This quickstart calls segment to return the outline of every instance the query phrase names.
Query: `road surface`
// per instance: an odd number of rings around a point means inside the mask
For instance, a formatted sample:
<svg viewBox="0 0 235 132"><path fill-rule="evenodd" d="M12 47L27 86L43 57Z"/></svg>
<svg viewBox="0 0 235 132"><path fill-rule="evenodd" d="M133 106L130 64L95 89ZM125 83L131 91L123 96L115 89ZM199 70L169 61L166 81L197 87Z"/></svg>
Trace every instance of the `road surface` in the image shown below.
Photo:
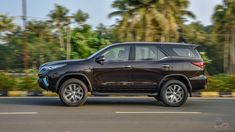
<svg viewBox="0 0 235 132"><path fill-rule="evenodd" d="M0 132L221 132L235 132L235 99L222 99L218 98L214 99L194 98L190 98L186 104L181 107L176 108L166 107L164 105L152 98L134 97L125 98L123 97L92 97L87 100L86 104L80 107L67 107L63 106L58 97L26 97L6 98L0 97Z"/></svg>

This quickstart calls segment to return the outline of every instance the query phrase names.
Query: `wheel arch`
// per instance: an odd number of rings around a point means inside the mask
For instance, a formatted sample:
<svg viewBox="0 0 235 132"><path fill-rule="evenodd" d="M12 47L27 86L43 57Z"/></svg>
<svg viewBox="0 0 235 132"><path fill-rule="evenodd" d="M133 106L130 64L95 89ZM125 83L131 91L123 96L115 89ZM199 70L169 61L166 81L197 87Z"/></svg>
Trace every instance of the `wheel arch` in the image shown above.
<svg viewBox="0 0 235 132"><path fill-rule="evenodd" d="M162 85L167 81L171 79L176 79L183 82L186 86L189 92L191 98L192 94L192 86L189 80L185 75L181 74L170 74L165 76L161 79L161 80L158 86L159 89L161 89Z"/></svg>
<svg viewBox="0 0 235 132"><path fill-rule="evenodd" d="M63 82L69 79L73 78L78 79L84 82L88 89L87 88L88 92L91 92L92 90L92 86L90 81L89 80L89 79L85 74L81 73L68 73L59 78L56 84L56 91L57 93L59 89Z"/></svg>

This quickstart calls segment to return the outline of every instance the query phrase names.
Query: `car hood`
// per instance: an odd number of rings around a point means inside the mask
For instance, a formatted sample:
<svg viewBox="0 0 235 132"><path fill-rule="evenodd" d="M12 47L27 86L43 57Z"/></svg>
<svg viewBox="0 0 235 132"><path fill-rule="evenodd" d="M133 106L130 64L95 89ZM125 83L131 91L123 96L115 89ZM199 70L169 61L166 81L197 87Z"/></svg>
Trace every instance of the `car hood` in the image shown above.
<svg viewBox="0 0 235 132"><path fill-rule="evenodd" d="M86 61L88 59L80 59L78 60L62 60L49 62L42 65L40 67L54 65L64 64L73 63L77 63Z"/></svg>

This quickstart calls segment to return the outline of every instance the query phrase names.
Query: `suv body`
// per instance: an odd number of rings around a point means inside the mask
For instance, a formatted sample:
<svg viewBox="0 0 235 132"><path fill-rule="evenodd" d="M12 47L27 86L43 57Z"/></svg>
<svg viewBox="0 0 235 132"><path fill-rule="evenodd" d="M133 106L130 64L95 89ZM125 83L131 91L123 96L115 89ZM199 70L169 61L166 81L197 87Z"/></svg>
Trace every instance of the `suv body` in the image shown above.
<svg viewBox="0 0 235 132"><path fill-rule="evenodd" d="M104 48L92 55L86 59L78 60L70 60L50 62L42 65L39 69L39 76L38 83L43 89L58 93L63 103L70 106L77 106L83 104L86 100L87 96L87 92L91 92L92 95L110 95L114 94L127 95L144 95L154 97L169 106L180 106L186 102L189 93L191 97L191 93L205 88L206 84L206 77L204 74L204 64L197 50L198 45L172 43L128 42L126 43L120 43L111 45Z"/></svg>

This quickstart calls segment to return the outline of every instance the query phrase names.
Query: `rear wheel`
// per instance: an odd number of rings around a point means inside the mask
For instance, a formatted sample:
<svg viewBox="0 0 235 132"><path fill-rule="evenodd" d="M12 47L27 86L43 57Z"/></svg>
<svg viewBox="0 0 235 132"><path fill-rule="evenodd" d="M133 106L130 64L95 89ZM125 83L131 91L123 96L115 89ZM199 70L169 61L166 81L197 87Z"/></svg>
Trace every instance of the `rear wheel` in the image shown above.
<svg viewBox="0 0 235 132"><path fill-rule="evenodd" d="M166 82L161 89L160 96L161 96L161 100L165 105L173 107L178 107L184 104L187 100L188 96L188 92L187 88L184 83L180 82L182 81L174 80L170 80Z"/></svg>
<svg viewBox="0 0 235 132"><path fill-rule="evenodd" d="M157 101L161 101L161 97L158 95L159 96L154 96L154 97Z"/></svg>
<svg viewBox="0 0 235 132"><path fill-rule="evenodd" d="M86 85L81 81L77 79L70 79L66 81L61 85L59 92L59 95L61 100L65 105L70 106L79 106L85 103L85 102L87 98L87 93L88 93Z"/></svg>

